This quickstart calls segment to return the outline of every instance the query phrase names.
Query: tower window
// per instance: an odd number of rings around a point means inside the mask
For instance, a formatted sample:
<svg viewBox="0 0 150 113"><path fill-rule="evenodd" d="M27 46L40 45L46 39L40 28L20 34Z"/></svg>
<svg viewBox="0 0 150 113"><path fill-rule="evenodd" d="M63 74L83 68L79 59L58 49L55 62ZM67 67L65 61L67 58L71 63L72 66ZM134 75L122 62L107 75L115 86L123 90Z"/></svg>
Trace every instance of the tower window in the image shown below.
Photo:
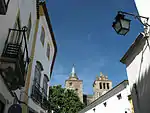
<svg viewBox="0 0 150 113"><path fill-rule="evenodd" d="M122 99L122 97L120 93L119 95L117 95L118 100Z"/></svg>
<svg viewBox="0 0 150 113"><path fill-rule="evenodd" d="M72 86L72 82L70 82L69 85Z"/></svg>
<svg viewBox="0 0 150 113"><path fill-rule="evenodd" d="M105 83L103 83L103 87L105 90Z"/></svg>
<svg viewBox="0 0 150 113"><path fill-rule="evenodd" d="M109 83L107 83L107 89L109 89Z"/></svg>
<svg viewBox="0 0 150 113"><path fill-rule="evenodd" d="M102 89L102 83L99 83L100 89Z"/></svg>
<svg viewBox="0 0 150 113"><path fill-rule="evenodd" d="M75 91L77 92L78 90L76 87Z"/></svg>

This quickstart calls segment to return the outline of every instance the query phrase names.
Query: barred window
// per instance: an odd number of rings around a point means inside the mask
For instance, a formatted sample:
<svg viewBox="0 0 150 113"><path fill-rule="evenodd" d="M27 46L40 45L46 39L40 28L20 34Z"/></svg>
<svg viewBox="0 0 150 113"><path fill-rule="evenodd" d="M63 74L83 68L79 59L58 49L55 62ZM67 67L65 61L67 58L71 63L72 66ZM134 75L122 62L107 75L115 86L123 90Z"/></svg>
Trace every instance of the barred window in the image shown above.
<svg viewBox="0 0 150 113"><path fill-rule="evenodd" d="M43 89L46 96L47 94L48 82L49 81L47 76L48 75L44 74L43 85Z"/></svg>
<svg viewBox="0 0 150 113"><path fill-rule="evenodd" d="M34 76L34 80L36 83L36 85L40 86L41 72L42 70L43 72L43 67L41 63L38 61L36 63Z"/></svg>

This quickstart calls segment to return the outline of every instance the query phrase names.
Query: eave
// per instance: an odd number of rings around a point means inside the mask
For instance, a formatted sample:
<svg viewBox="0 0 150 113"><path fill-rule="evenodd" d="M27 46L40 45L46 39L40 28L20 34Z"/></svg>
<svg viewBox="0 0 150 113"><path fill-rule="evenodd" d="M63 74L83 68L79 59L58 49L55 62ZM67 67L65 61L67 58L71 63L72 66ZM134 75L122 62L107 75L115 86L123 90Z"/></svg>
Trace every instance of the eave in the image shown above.
<svg viewBox="0 0 150 113"><path fill-rule="evenodd" d="M48 12L46 5L46 2L40 2L40 4L43 8L43 9L45 16L49 29L52 39L52 40L54 47L54 54L52 64L50 70L50 77L51 79L52 72L54 65L54 64L56 57L57 50L57 46L54 34L52 27L52 26Z"/></svg>
<svg viewBox="0 0 150 113"><path fill-rule="evenodd" d="M126 61L128 57L132 54L134 50L138 45L144 37L144 34L142 33L140 33L132 44L129 48L125 54L121 59L120 62L124 64L126 64Z"/></svg>

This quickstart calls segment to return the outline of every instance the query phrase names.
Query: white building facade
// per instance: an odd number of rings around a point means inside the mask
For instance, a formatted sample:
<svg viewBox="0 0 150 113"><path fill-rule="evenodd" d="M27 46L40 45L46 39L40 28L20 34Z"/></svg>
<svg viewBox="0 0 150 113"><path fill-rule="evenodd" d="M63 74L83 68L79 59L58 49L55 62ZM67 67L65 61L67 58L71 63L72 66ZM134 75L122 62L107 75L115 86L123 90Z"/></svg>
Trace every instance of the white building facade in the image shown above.
<svg viewBox="0 0 150 113"><path fill-rule="evenodd" d="M133 113L132 107L132 103L129 101L132 99L128 97L130 97L130 93L128 83L128 81L124 80L126 81L121 82L120 84L116 86L106 93L100 97L96 100L94 101L78 113Z"/></svg>
<svg viewBox="0 0 150 113"><path fill-rule="evenodd" d="M46 4L42 4L44 5L40 5L39 10L40 8L40 15L38 28L37 33L36 43L35 48L35 55L34 53L31 75L30 82L28 92L28 96L31 96L28 101L28 105L31 106L34 111L43 113L47 112L48 106L49 108L49 103L47 102L49 93L49 82L51 74L52 68L54 62L54 58L56 53L56 47L54 39L52 30L52 26L50 25L50 21L48 15L47 15L48 13L46 8Z"/></svg>
<svg viewBox="0 0 150 113"><path fill-rule="evenodd" d="M149 46L150 41L150 37L145 37L143 33L140 33L135 40L123 57L122 56L121 62L126 65L126 69L129 82L129 84L133 101L134 109L135 109L135 113L149 113L150 109L149 105L150 103L150 96L149 98L150 92L150 85L149 81L150 77L150 58L149 60L150 54L150 44ZM149 4L150 6L150 1L148 0L134 0L138 11L139 15L142 16L150 18L150 13L149 8L150 10ZM144 19L141 18L141 19L144 23ZM150 21L147 22L150 24ZM149 33L148 34L149 36Z"/></svg>
<svg viewBox="0 0 150 113"><path fill-rule="evenodd" d="M10 0L8 6L7 10L2 7L4 2L0 2L0 62L0 113L7 113L10 106L14 104L19 104L23 113L46 113L49 105L48 100L49 90L48 83L50 79L52 72L57 50L54 36L47 9L46 3L39 0Z"/></svg>

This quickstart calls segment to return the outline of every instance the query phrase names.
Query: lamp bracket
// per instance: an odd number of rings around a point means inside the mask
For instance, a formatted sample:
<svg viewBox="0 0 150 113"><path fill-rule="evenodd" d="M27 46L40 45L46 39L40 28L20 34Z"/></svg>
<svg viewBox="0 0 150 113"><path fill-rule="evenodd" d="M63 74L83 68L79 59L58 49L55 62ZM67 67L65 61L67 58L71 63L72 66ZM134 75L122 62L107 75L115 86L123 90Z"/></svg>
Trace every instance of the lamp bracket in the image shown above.
<svg viewBox="0 0 150 113"><path fill-rule="evenodd" d="M120 11L118 11L118 14L126 15L124 14L129 15L134 17L134 18L139 20L140 22L144 27L144 32L146 36L149 36L150 30L150 25L148 23L149 17L139 16L141 15L136 15L131 13ZM143 21L142 23L141 18L145 19L144 23Z"/></svg>

